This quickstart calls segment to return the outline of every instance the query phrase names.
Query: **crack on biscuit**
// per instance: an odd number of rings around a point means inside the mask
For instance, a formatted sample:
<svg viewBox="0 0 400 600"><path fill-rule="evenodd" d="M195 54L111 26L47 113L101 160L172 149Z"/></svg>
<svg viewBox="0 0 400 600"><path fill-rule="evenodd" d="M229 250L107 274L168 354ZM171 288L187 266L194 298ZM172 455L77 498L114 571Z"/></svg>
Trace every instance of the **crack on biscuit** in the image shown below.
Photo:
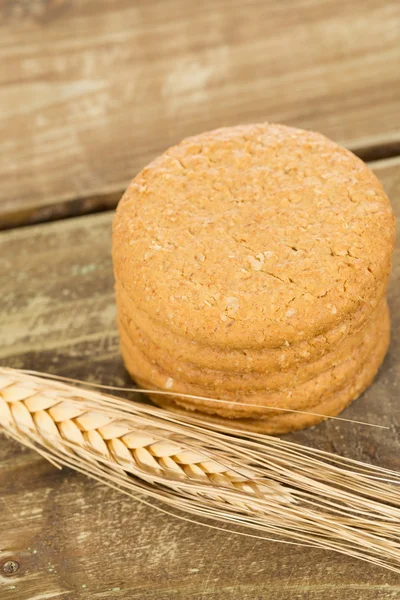
<svg viewBox="0 0 400 600"><path fill-rule="evenodd" d="M270 271L266 271L262 269L261 268L260 272L265 274L276 279L281 282L285 284L288 282L273 273L269 272Z"/></svg>
<svg viewBox="0 0 400 600"><path fill-rule="evenodd" d="M298 300L305 296L308 292L305 292L299 296L295 296L290 300L287 302L286 306L288 306L296 300Z"/></svg>
<svg viewBox="0 0 400 600"><path fill-rule="evenodd" d="M304 296L308 293L309 293L307 289L304 287L298 284L292 277L288 277L288 281L292 284L296 286L298 289L303 291L303 293L300 297Z"/></svg>
<svg viewBox="0 0 400 600"><path fill-rule="evenodd" d="M175 161L179 164L182 169L182 170L186 172L187 170L187 168L181 160L181 159L176 156L174 156Z"/></svg>
<svg viewBox="0 0 400 600"><path fill-rule="evenodd" d="M237 237L233 234L229 232L226 233L238 244L253 254L255 254L255 250L249 246L245 243L247 241L244 239L237 239Z"/></svg>

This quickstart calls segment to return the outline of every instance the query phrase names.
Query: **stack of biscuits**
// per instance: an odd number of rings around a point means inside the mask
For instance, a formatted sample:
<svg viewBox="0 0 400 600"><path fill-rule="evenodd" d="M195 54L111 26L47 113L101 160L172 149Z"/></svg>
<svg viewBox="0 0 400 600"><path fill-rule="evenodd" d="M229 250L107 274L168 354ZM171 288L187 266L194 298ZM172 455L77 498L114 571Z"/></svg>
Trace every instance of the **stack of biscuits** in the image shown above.
<svg viewBox="0 0 400 600"><path fill-rule="evenodd" d="M378 179L360 159L319 134L270 123L220 129L189 138L164 153L135 177L119 204L113 227L113 255L121 350L128 371L141 387L165 392L149 395L157 403L175 410L189 410L231 427L269 433L282 433L316 424L325 417L337 415L371 383L388 349L390 324L386 296L394 239L394 219L390 204Z"/></svg>

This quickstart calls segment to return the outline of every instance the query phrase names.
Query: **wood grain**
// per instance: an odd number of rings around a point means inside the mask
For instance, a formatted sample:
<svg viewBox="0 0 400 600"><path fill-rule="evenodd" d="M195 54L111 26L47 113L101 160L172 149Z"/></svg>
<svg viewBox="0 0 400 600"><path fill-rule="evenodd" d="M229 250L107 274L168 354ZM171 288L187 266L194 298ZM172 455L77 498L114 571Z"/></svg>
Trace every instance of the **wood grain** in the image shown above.
<svg viewBox="0 0 400 600"><path fill-rule="evenodd" d="M256 598L280 600L386 600L400 598L399 576L332 553L247 538L178 520L102 486L68 470L58 471L35 454L2 437L0 443L0 502L2 518L0 525L0 598L20 600L82 599L167 600L252 600ZM0 280L2 284L0 303L0 361L2 365L31 368L94 381L119 385L130 384L119 354L116 330L110 243L111 212L0 233ZM400 245L396 251L389 297L392 314L393 330L391 349L375 382L359 401L346 410L345 416L389 425L389 432L332 421L290 437L295 440L391 468L400 469L398 384L400 377ZM400 217L400 159L379 162L374 166L392 199L396 214ZM16 573L8 577L3 574L2 565L12 558L21 565Z"/></svg>
<svg viewBox="0 0 400 600"><path fill-rule="evenodd" d="M319 130L371 159L370 149L392 153L399 149L400 57L400 3L396 0L288 0L284 2L257 0L205 0L191 3L184 0L113 0L0 0L0 126L2 133L2 155L0 163L0 222L3 227L112 207L131 178L149 160L182 137L211 128L242 122L269 120Z"/></svg>

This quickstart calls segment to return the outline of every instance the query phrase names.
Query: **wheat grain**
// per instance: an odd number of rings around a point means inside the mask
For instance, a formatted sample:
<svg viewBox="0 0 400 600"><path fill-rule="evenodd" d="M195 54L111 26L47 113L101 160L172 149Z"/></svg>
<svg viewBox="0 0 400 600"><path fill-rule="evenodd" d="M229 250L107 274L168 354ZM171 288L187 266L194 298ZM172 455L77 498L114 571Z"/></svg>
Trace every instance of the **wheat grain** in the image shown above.
<svg viewBox="0 0 400 600"><path fill-rule="evenodd" d="M223 434L212 425L200 422L193 416L178 416L151 406L118 398L16 370L0 368L0 425L7 434L24 444L33 447L58 466L66 465L128 493L154 499L198 517L208 517L234 525L243 525L279 541L310 545L334 550L372 562L400 572L400 475L394 472L297 445L277 438L252 434L247 437L233 437L228 427Z"/></svg>

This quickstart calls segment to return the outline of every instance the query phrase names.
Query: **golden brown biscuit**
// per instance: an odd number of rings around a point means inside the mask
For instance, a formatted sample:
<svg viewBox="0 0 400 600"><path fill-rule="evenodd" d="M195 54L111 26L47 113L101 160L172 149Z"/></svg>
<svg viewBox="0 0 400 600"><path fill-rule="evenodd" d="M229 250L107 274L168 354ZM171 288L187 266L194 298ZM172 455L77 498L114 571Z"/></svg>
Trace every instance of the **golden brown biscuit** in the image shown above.
<svg viewBox="0 0 400 600"><path fill-rule="evenodd" d="M132 344L123 327L119 324L121 348L126 367L134 379L139 382L146 381L149 388L171 391L171 398L178 404L187 408L192 407L207 413L235 419L241 417L258 417L272 412L265 407L274 407L301 410L309 410L350 383L375 352L377 346L382 351L383 346L387 348L389 336L389 314L386 305L382 317L375 326L366 332L358 348L343 361L299 385L283 388L273 392L257 390L246 391L236 390L228 390L216 385L212 389L180 381L171 377L156 365L150 363L142 353ZM197 398L183 399L177 396L173 396L173 392L192 395ZM222 399L225 403L219 403L206 398Z"/></svg>
<svg viewBox="0 0 400 600"><path fill-rule="evenodd" d="M186 413L193 410L198 418L236 430L251 431L275 435L291 432L315 425L325 420L330 416L336 416L362 393L372 382L385 356L389 342L389 327L382 333L367 359L360 365L360 369L346 386L322 397L316 405L308 409L309 414L283 412L255 417L229 419L197 411L195 406L188 402L176 402L176 398L149 394L150 399L160 406L179 413ZM143 387L148 387L149 382L137 379L138 383Z"/></svg>
<svg viewBox="0 0 400 600"><path fill-rule="evenodd" d="M240 427L277 434L321 421L321 416L282 412L282 408L335 415L361 392L372 379L386 351L389 337L389 317L385 298L394 242L394 218L383 188L368 167L354 155L318 134L278 125L262 124L222 129L187 139L157 158L133 180L119 205L113 228L113 257L122 355L129 371L139 384L171 391L167 396L153 396L158 403L208 413ZM183 399L178 393L198 396ZM226 399L215 404L210 398Z"/></svg>
<svg viewBox="0 0 400 600"><path fill-rule="evenodd" d="M278 125L263 124L221 129L184 140L151 163L131 183L118 208L113 230L113 254L115 275L136 305L168 329L190 340L222 348L263 348L295 343L331 330L376 296L377 289L389 274L394 240L394 219L388 200L379 181L366 165L351 153L319 134Z"/></svg>
<svg viewBox="0 0 400 600"><path fill-rule="evenodd" d="M182 362L169 352L163 351L147 339L138 328L134 327L126 315L120 312L119 323L131 346L136 348L148 362L168 375L168 379L178 380L182 383L196 385L203 389L203 394L212 394L215 389L222 391L251 392L257 390L269 392L281 389L292 388L344 361L360 348L367 336L379 336L381 329L381 325L388 312L386 301L384 299L361 330L350 335L331 351L329 351L316 361L307 361L296 367L288 370L279 369L262 373L255 371L234 371L228 372L210 368L200 367L192 363Z"/></svg>
<svg viewBox="0 0 400 600"><path fill-rule="evenodd" d="M378 305L382 303L386 297L387 279L377 288L377 295L368 303L363 303L357 311L331 330L312 338L293 344L286 343L276 348L268 348L252 349L219 348L198 343L175 334L159 324L136 306L123 289L118 281L115 286L118 311L122 318L129 323L132 330L138 331L163 352L167 352L177 363L186 361L206 368L211 365L216 369L230 373L234 372L264 372L287 371L309 362L314 362L333 350L348 337L359 332Z"/></svg>

